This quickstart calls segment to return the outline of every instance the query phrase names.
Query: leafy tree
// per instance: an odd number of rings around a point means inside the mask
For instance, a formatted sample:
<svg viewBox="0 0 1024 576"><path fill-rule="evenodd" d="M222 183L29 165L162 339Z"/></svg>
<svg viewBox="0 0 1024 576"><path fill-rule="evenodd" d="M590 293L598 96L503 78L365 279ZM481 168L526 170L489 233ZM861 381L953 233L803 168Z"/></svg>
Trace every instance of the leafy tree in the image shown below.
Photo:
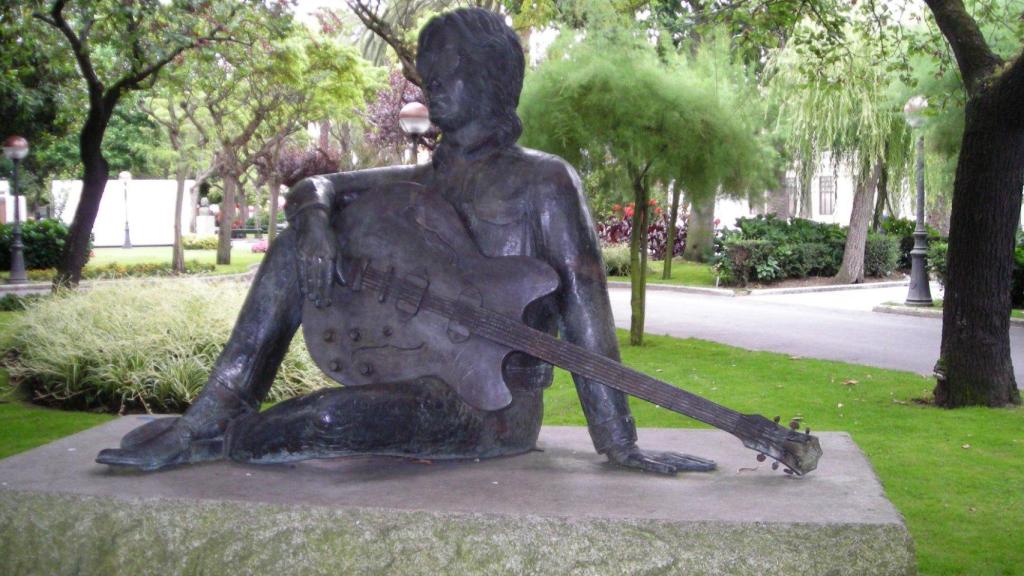
<svg viewBox="0 0 1024 576"><path fill-rule="evenodd" d="M1024 60L1019 42L1005 57L995 50L961 0L925 0L936 23L951 48L966 90L965 122L954 187L947 262L948 268L943 310L943 329L935 399L938 405L948 407L972 405L1000 406L1021 403L1010 358L1009 316L1011 308L1010 291L1016 235L1019 225L1024 174Z"/></svg>
<svg viewBox="0 0 1024 576"><path fill-rule="evenodd" d="M76 2L69 0L35 1L33 16L53 29L73 56L88 94L88 111L80 133L79 152L83 168L83 189L55 281L56 284L77 284L88 255L87 249L92 229L109 175L109 163L103 152L103 144L111 119L123 97L130 92L148 89L155 81L159 72L187 51L227 37L227 31L247 4L228 0L214 2L140 0L129 3L106 0Z"/></svg>
<svg viewBox="0 0 1024 576"><path fill-rule="evenodd" d="M842 284L862 282L864 277L864 250L874 205L873 200L883 169L894 182L902 182L912 153L910 132L902 113L902 102L894 102L889 96L889 88L894 79L885 66L886 55L879 51L876 37L851 34L845 50L828 58L820 58L805 43L814 39L814 34L799 34L777 55L769 68L778 118L785 119L790 148L801 158L803 171L812 173L826 155L835 163L847 163L854 166L855 193L843 261L834 281ZM806 173L802 179L808 182L810 174Z"/></svg>
<svg viewBox="0 0 1024 576"><path fill-rule="evenodd" d="M377 86L374 76L354 50L337 41L315 36L307 30L279 21L275 23L276 36L266 34L268 28L257 22L240 31L253 41L225 44L215 53L198 54L191 83L199 101L199 108L190 118L199 130L207 131L217 144L216 160L224 188L221 204L221 222L217 261L222 264L230 263L231 224L235 219L235 208L241 184L247 173L261 161L273 163L273 157L288 140L312 120L350 115ZM270 192L272 211L275 204L277 192L272 184Z"/></svg>
<svg viewBox="0 0 1024 576"><path fill-rule="evenodd" d="M739 105L739 93L718 86L694 62L668 55L662 59L642 34L626 28L590 29L582 40L573 32L563 33L546 62L528 76L519 109L524 125L524 144L560 155L575 165L600 164L628 178L635 206L631 244L631 273L632 295L631 344L641 344L643 336L648 224L651 183L674 180L693 194L712 194L719 185L735 191L755 186L765 157L752 122L757 113Z"/></svg>

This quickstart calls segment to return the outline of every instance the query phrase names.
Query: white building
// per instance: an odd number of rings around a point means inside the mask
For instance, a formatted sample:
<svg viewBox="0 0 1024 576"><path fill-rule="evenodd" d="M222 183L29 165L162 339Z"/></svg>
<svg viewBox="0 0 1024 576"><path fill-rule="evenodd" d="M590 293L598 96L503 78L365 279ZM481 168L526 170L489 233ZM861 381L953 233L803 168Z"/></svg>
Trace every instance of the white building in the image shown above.
<svg viewBox="0 0 1024 576"><path fill-rule="evenodd" d="M812 205L810 219L819 222L849 226L855 192L855 180L852 168L848 163L835 164L826 156L821 162L811 180L810 200ZM736 200L721 198L716 201L715 214L720 221L720 226L733 228L737 218L772 213L782 218L800 216L800 200L799 179L795 170L787 172L784 189L765 192L758 201ZM902 194L902 201L893 206L900 218L914 218L913 194Z"/></svg>
<svg viewBox="0 0 1024 576"><path fill-rule="evenodd" d="M94 247L122 246L125 241L125 229L127 224L132 246L151 246L172 245L174 236L174 213L176 197L176 180L108 180L93 228ZM51 185L54 216L69 225L73 219L81 194L82 182L78 180L54 180ZM190 200L187 191L193 186L190 179L186 184L186 196L182 208L182 223L186 234L191 214Z"/></svg>

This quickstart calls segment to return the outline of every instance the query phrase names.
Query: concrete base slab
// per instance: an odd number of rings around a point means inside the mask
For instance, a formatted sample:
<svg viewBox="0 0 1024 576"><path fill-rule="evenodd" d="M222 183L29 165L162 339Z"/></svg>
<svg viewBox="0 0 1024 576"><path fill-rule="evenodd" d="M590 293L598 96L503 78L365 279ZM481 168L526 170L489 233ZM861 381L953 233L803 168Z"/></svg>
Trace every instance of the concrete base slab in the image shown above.
<svg viewBox="0 0 1024 576"><path fill-rule="evenodd" d="M145 417L126 417L0 462L0 574L708 574L912 574L915 570L913 545L899 513L891 506L864 456L846 433L820 433L824 454L818 470L803 478L787 477L761 464L732 435L710 430L642 429L639 442L646 448L687 451L717 459L720 468L714 473L662 477L613 467L594 453L585 428L546 427L536 453L488 461L432 463L366 457L266 466L218 462L147 474L118 471L92 463L97 450L111 446Z"/></svg>

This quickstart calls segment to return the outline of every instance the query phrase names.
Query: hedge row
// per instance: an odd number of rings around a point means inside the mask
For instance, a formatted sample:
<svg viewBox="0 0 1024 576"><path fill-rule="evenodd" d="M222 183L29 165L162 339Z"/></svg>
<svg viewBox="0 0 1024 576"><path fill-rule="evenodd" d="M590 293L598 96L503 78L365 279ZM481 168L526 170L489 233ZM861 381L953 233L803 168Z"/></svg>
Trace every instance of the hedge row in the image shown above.
<svg viewBox="0 0 1024 576"><path fill-rule="evenodd" d="M834 224L825 224L803 219L781 220L773 215L762 215L751 218L738 218L736 230L723 230L716 239L716 266L723 282L730 285L745 285L750 282L773 282L785 279L835 275L841 266L846 240L846 229ZM870 276L889 276L897 267L900 254L899 239L889 235L869 234L865 248L865 275Z"/></svg>

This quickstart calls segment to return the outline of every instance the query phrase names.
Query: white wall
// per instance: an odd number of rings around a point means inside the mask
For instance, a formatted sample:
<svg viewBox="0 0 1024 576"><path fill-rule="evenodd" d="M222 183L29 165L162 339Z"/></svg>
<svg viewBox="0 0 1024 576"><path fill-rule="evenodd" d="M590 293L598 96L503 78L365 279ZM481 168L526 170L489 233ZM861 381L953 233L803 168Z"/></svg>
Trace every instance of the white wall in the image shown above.
<svg viewBox="0 0 1024 576"><path fill-rule="evenodd" d="M15 204L14 203L15 197L10 193L8 181L2 180L0 183L0 200L5 206L5 223L14 223ZM25 196L21 195L18 197L20 208L20 217L23 223L27 219L28 215L27 210L27 205Z"/></svg>
<svg viewBox="0 0 1024 576"><path fill-rule="evenodd" d="M125 191L127 191L127 218L132 246L173 245L174 210L176 191L176 180L111 180L107 183L93 230L95 247L123 246L126 213L125 208ZM67 224L71 223L80 198L82 184L80 180L53 180L51 187L55 208L59 213L59 218ZM186 183L186 195L182 210L183 228L188 226L190 211L188 191L193 182L189 179Z"/></svg>

